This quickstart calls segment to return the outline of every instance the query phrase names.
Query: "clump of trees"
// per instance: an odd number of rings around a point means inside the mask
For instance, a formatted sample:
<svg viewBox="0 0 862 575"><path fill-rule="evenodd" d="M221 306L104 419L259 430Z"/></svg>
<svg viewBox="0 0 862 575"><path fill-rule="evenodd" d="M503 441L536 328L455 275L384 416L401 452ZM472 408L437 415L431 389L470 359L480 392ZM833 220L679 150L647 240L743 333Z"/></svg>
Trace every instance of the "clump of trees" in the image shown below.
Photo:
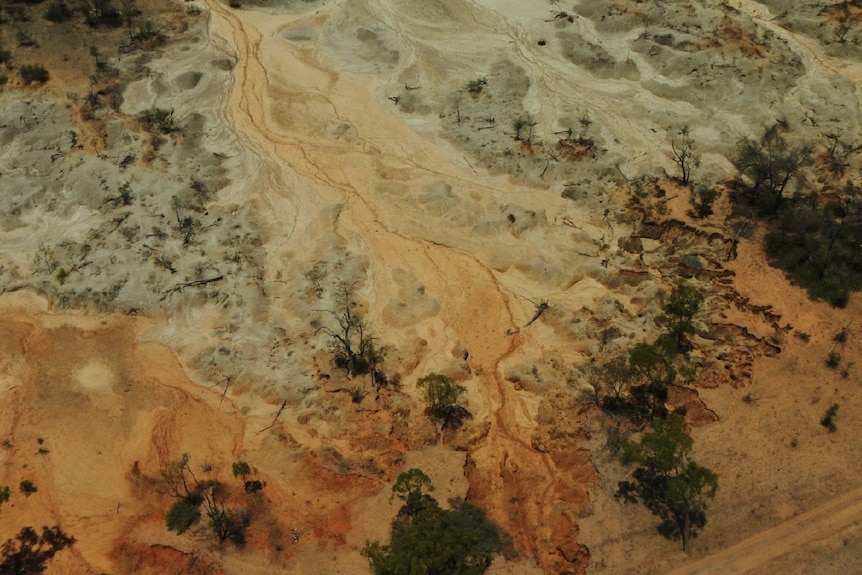
<svg viewBox="0 0 862 575"><path fill-rule="evenodd" d="M422 392L423 398L427 404L426 413L441 424L442 429L457 429L462 425L464 420L473 417L464 406L459 404L460 397L466 392L466 388L448 377L440 374L433 373L419 379L416 384Z"/></svg>
<svg viewBox="0 0 862 575"><path fill-rule="evenodd" d="M705 298L703 293L690 284L680 280L664 302L657 324L664 330L652 343L643 342L636 345L625 355L618 355L598 369L594 386L596 404L616 417L622 416L639 428L647 421L648 429L637 442L623 441L620 451L621 462L634 468L630 479L619 482L616 497L628 502L641 502L662 520L658 528L659 532L669 538L680 537L684 550L688 549L689 542L705 524L707 504L714 497L718 487L717 474L690 459L693 441L685 431L684 413L669 413L667 402L669 390L681 375L691 375L685 359L692 346L691 338L696 332L695 319L702 309Z"/></svg>
<svg viewBox="0 0 862 575"><path fill-rule="evenodd" d="M851 292L862 289L862 252L859 248L859 242L862 237L862 210L852 198L857 195L857 190L848 190L848 202L829 202L820 206L813 197L807 201L799 200L783 210L771 224L766 237L766 250L772 264L784 270L792 281L806 288L812 297L825 300L835 307L845 307Z"/></svg>
<svg viewBox="0 0 862 575"><path fill-rule="evenodd" d="M649 510L662 519L658 529L665 537L681 539L683 550L687 550L690 541L706 523L706 511L710 500L714 498L718 488L718 477L715 472L695 462L690 456L694 441L685 431L684 419L677 415L652 420L649 431L636 442L628 442L623 445L621 460L626 464L635 467L630 481L619 482L618 497L630 502L641 501Z"/></svg>
<svg viewBox="0 0 862 575"><path fill-rule="evenodd" d="M179 459L168 463L161 471L162 480L167 492L177 500L168 511L166 517L167 528L178 533L183 533L198 521L204 513L209 520L210 526L220 546L229 540L240 546L244 543L246 529L249 523L249 517L246 510L228 508L222 500L221 493L224 488L218 481L212 480L201 481L196 477L189 464L190 456L186 453Z"/></svg>
<svg viewBox="0 0 862 575"><path fill-rule="evenodd" d="M232 470L234 477L240 477L243 483L246 493L254 493L263 489L264 485L263 481L247 478L252 474L252 470L248 463L244 461L237 461L232 464Z"/></svg>
<svg viewBox="0 0 862 575"><path fill-rule="evenodd" d="M666 404L670 387L676 384L679 377L689 371L681 357L691 349L690 337L696 333L695 319L703 307L704 294L688 283L682 281L677 283L665 302L656 323L665 329L652 343L644 342L637 344L625 354L618 355L597 369L593 382L594 398L598 406L615 415L622 415L636 422L667 416Z"/></svg>
<svg viewBox="0 0 862 575"><path fill-rule="evenodd" d="M140 114L140 118L143 124L149 129L156 129L163 134L168 134L181 130L175 119L173 109L165 109L154 107L144 111Z"/></svg>
<svg viewBox="0 0 862 575"><path fill-rule="evenodd" d="M402 507L392 524L389 544L368 541L362 550L374 575L422 574L427 575L480 575L488 569L495 554L500 552L507 543L507 537L479 508L460 499L450 500L450 509L442 509L428 493L434 489L430 479L423 471L414 468L400 474L393 488L393 497L403 501Z"/></svg>
<svg viewBox="0 0 862 575"><path fill-rule="evenodd" d="M740 175L736 183L735 202L747 209L751 208L766 220L768 230L765 240L766 251L772 265L784 270L792 281L806 288L812 298L825 300L835 307L844 307L852 291L862 289L862 253L859 249L859 240L862 236L862 211L858 203L859 191L851 179L832 184L846 172L850 156L861 148L844 143L836 135L829 135L820 158L825 162L824 173L828 173L830 183L828 193L820 196L807 190L803 170L814 162L814 147L806 143L792 143L787 137L788 126L784 123L777 123L765 130L759 138L744 141L734 161Z"/></svg>

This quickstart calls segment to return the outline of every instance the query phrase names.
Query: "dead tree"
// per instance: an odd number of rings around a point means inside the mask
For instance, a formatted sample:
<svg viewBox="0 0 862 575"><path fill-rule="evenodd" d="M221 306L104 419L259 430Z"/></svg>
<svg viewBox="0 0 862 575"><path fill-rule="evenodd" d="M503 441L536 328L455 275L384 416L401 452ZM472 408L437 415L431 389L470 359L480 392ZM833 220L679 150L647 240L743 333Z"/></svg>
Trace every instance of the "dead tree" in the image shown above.
<svg viewBox="0 0 862 575"><path fill-rule="evenodd" d="M362 316L355 309L356 305L352 297L352 289L347 287L342 290L339 299L340 309L336 311L330 310L320 310L334 318L337 327L333 328L326 326L319 327L317 331L322 331L330 337L331 346L335 354L335 365L347 371L350 376L356 375L371 374L376 385L378 377L377 371L385 356L386 351L384 347L376 345L375 338L368 333L368 327Z"/></svg>

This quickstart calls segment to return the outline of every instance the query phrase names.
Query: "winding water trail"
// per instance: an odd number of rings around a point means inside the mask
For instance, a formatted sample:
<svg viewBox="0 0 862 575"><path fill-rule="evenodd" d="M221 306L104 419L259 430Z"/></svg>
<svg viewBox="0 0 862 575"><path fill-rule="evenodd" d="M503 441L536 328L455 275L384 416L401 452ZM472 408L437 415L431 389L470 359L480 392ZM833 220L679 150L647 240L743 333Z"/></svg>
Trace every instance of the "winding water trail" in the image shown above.
<svg viewBox="0 0 862 575"><path fill-rule="evenodd" d="M472 176L380 106L364 77L328 69L312 52L283 42L281 31L295 16L229 10L215 0L206 0L212 14L210 29L215 44L238 59L233 73L234 85L227 107L226 118L245 143L261 157L264 166L257 192L264 198L273 194L289 206L282 217L295 222L290 236L314 241L307 217L336 202L343 206L335 223L335 233L363 249L370 259L375 301L386 302L396 294L388 279L390 269L408 269L441 302L442 340L428 343L435 349L446 350L457 340L468 350L482 405L473 411L488 414L489 434L471 456L484 485L475 485L482 501L515 539L518 547L536 558L540 564L560 560L553 552L538 553L559 538L571 539L571 532L554 535L555 519L548 511L561 496L557 492L557 470L552 457L531 447L529 434L534 426L524 392L517 391L501 374L500 365L523 344L511 307L512 294L502 287L494 271L475 255L457 245L428 240L399 226L398 212L373 190L378 183L394 177L401 180L435 174L457 181L470 180ZM341 123L355 127L357 136L353 142L326 136L328 129ZM513 488L522 495L518 501L510 501Z"/></svg>

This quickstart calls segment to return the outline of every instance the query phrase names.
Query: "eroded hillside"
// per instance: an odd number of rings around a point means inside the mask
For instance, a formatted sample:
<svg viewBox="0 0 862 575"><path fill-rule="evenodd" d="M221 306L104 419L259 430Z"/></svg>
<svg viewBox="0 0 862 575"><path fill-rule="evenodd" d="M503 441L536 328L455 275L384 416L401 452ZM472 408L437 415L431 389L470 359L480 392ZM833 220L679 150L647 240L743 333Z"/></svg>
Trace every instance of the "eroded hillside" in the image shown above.
<svg viewBox="0 0 862 575"><path fill-rule="evenodd" d="M783 522L857 488L860 401L853 395L860 299L855 295L844 310L811 300L765 260L763 223L731 202L741 142L778 123L788 142L827 151L833 135L848 149L841 174L812 163L795 174L787 193L830 194L852 204L860 164L854 148L860 129L856 7L784 13L780 2L645 3L626 0L547 1L292 1L231 5L211 0L141 7L160 27L163 44L144 30L123 50L89 52L93 75L85 83L58 57L56 41L12 50L15 66L40 56L53 68L44 87L13 80L0 92L1 284L3 324L4 485L31 477L41 490L0 512L0 525L11 534L21 520L58 523L79 540L73 552L56 556L59 572L156 572L167 563L208 573L365 572L364 541L385 538L396 510L388 491L399 471L420 466L433 478L440 502L459 495L483 508L513 539L492 569L514 573L654 573L694 563ZM597 368L655 336L667 294L682 277L706 296L687 360L692 376L672 389L666 407L687 413L701 458L719 473L721 487L706 528L688 555L659 536L650 513L613 499L624 472L613 452L620 421L596 407ZM216 547L202 528L180 537L163 529L168 505L160 473L185 452L199 476L228 485L228 501L251 515L246 547ZM756 543L745 569L769 571L772 560L811 566L827 548L837 571L859 559L858 517L851 513L800 549ZM364 318L368 335L386 352L377 376L349 376L333 362L332 335L345 308ZM442 430L427 418L415 381L428 373L443 373L465 386L470 417L462 428ZM686 126L700 157L690 186L681 184L671 145ZM688 197L699 184L721 190L713 216L693 218ZM243 459L266 485L260 498L243 492L230 470ZM836 433L824 431L817 418L832 403L841 403ZM844 326L840 370L824 365L834 336ZM6 44L16 30L29 24L3 24ZM81 68L87 53L80 47L70 58Z"/></svg>

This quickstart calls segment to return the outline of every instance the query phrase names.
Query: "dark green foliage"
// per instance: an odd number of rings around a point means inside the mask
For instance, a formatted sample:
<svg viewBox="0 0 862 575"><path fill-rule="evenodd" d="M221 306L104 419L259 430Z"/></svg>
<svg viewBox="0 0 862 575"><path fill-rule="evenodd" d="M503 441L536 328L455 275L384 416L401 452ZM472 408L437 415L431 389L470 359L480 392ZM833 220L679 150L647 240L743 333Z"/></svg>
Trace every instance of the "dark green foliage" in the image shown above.
<svg viewBox="0 0 862 575"><path fill-rule="evenodd" d="M522 140L522 131L529 125L529 121L522 117L518 117L513 120L512 125L515 131L514 136L515 140Z"/></svg>
<svg viewBox="0 0 862 575"><path fill-rule="evenodd" d="M16 33L16 38L20 47L38 47L38 43L28 30L19 29Z"/></svg>
<svg viewBox="0 0 862 575"><path fill-rule="evenodd" d="M179 499L169 510L167 520L168 528L181 533L201 516L200 508L202 506L220 545L229 539L239 545L244 543L245 530L249 522L248 514L241 510L227 508L219 499L220 485L217 481L198 481L189 465L190 457L186 452L179 460L168 462L160 472L166 489L169 494ZM182 530L175 529L180 526ZM239 471L243 470L240 465Z"/></svg>
<svg viewBox="0 0 862 575"><path fill-rule="evenodd" d="M120 10L109 0L82 0L81 7L82 12L88 25L92 27L103 26L116 28L123 24L123 19Z"/></svg>
<svg viewBox="0 0 862 575"><path fill-rule="evenodd" d="M707 217L713 214L713 204L720 194L714 187L707 184L699 184L692 192L689 201L692 208L691 214L700 219Z"/></svg>
<svg viewBox="0 0 862 575"><path fill-rule="evenodd" d="M668 387L675 383L677 374L673 361L676 350L674 342L666 337L660 337L655 343L651 344L644 343L638 344L629 352L629 366L633 384L631 388L632 399L641 417L647 417L652 418L666 415L664 404L668 396Z"/></svg>
<svg viewBox="0 0 862 575"><path fill-rule="evenodd" d="M675 341L663 334L653 343L641 343L636 345L629 351L628 356L619 355L598 370L595 385L595 398L598 406L612 414L623 416L636 421L666 416L667 412L665 405L668 397L668 388L676 383L677 370L674 364L677 349Z"/></svg>
<svg viewBox="0 0 862 575"><path fill-rule="evenodd" d="M0 64L8 64L11 60L11 52L7 50L0 48Z"/></svg>
<svg viewBox="0 0 862 575"><path fill-rule="evenodd" d="M19 485L19 489L21 493L28 497L32 494L37 492L38 490L33 482L29 480L22 480Z"/></svg>
<svg viewBox="0 0 862 575"><path fill-rule="evenodd" d="M827 410L822 418L820 422L822 426L826 427L830 432L835 432L837 428L834 422L834 418L836 417L839 408L839 404L832 404Z"/></svg>
<svg viewBox="0 0 862 575"><path fill-rule="evenodd" d="M598 369L597 374L597 379L594 385L596 392L596 401L598 406L612 413L623 411L628 404L627 392L631 382L632 376L626 356L620 355Z"/></svg>
<svg viewBox="0 0 862 575"><path fill-rule="evenodd" d="M626 465L638 465L633 472L633 481L620 482L617 497L629 501L640 501L662 520L658 530L664 537L680 537L685 551L689 541L706 522L707 501L714 497L718 487L717 475L713 471L694 462L689 457L694 441L684 430L684 421L682 417L674 415L664 419L656 419L651 423L652 430L644 434L639 443L628 443L623 446L621 458Z"/></svg>
<svg viewBox="0 0 862 575"><path fill-rule="evenodd" d="M825 300L835 307L845 307L851 292L862 289L862 251L859 247L862 236L862 213L858 201L859 191L849 179L842 189L837 181L829 196L839 199L825 202L812 193L788 198L791 181L798 180L802 169L810 163L811 149L806 145L792 145L783 137L787 127L780 124L766 130L761 140L744 142L736 159L736 165L747 182L737 182L739 191L733 195L735 202L748 212L753 206L760 215L767 217L768 227L765 245L770 264L785 271L790 280L808 290L810 297ZM832 158L829 177L834 180L847 166L847 156L855 149L833 137L826 156Z"/></svg>
<svg viewBox="0 0 862 575"><path fill-rule="evenodd" d="M32 64L22 65L19 70L21 77L25 84L38 83L46 83L49 79L49 74L47 70L40 65Z"/></svg>
<svg viewBox="0 0 862 575"><path fill-rule="evenodd" d="M235 477L242 477L243 479L247 476L251 474L251 469L248 463L243 461L239 461L232 464L232 472Z"/></svg>
<svg viewBox="0 0 862 575"><path fill-rule="evenodd" d="M183 533L193 524L199 520L201 499L185 498L175 502L169 510L166 516L166 525L169 530L174 531L179 534Z"/></svg>
<svg viewBox="0 0 862 575"><path fill-rule="evenodd" d="M58 525L51 527L43 527L40 535L32 527L24 527L14 539L7 540L0 548L0 575L37 575L45 572L47 562L58 552L75 543L75 539L65 534Z"/></svg>
<svg viewBox="0 0 862 575"><path fill-rule="evenodd" d="M132 191L129 183L126 182L120 186L118 199L122 204L127 206L132 204Z"/></svg>
<svg viewBox="0 0 862 575"><path fill-rule="evenodd" d="M363 556L367 556L373 575L478 575L484 573L490 565L494 554L502 550L506 542L505 536L495 524L488 520L480 508L460 500L450 500L451 509L443 510L422 491L434 489L426 475L417 468L401 474L397 483L399 498L405 501L405 505L392 524L391 542L388 546L377 542L367 542L362 551ZM413 512L405 512L411 499L424 500L425 504Z"/></svg>
<svg viewBox="0 0 862 575"><path fill-rule="evenodd" d="M400 473L392 489L392 497L402 500L405 503L400 512L409 516L415 515L430 505L437 505L436 501L427 493L434 490L434 488L429 477L419 469L412 468L407 471Z"/></svg>
<svg viewBox="0 0 862 575"><path fill-rule="evenodd" d="M663 314L657 319L657 323L665 328L667 334L675 344L677 351L685 351L689 345L688 337L696 332L693 322L694 318L700 310L704 300L704 294L684 281L680 281L675 286L663 308Z"/></svg>
<svg viewBox="0 0 862 575"><path fill-rule="evenodd" d="M461 395L467 391L465 387L455 382L450 378L439 374L430 374L417 380L417 386L422 390L424 399L428 405L427 412L429 416L441 422L443 428L451 428L455 429L461 426L464 419L472 417L467 409L457 403Z"/></svg>
<svg viewBox="0 0 862 575"><path fill-rule="evenodd" d="M834 343L845 343L847 340L847 328L845 325L834 337Z"/></svg>
<svg viewBox="0 0 862 575"><path fill-rule="evenodd" d="M60 23L65 22L71 18L73 14L73 12L63 0L53 0L49 3L44 15L45 19L55 23Z"/></svg>
<svg viewBox="0 0 862 575"><path fill-rule="evenodd" d="M10 495L10 489L8 486L0 487L0 507L4 503L8 502Z"/></svg>
<svg viewBox="0 0 862 575"><path fill-rule="evenodd" d="M812 298L825 300L835 307L846 307L850 292L862 289L862 251L858 247L862 237L862 213L850 203L845 207L832 203L821 208L809 203L797 202L786 207L771 227L766 237L766 250L771 264L784 270L793 282L806 288Z"/></svg>
<svg viewBox="0 0 862 575"><path fill-rule="evenodd" d="M840 363L841 355L836 352L832 351L828 353L828 354L826 363L828 367L833 369L837 368Z"/></svg>

